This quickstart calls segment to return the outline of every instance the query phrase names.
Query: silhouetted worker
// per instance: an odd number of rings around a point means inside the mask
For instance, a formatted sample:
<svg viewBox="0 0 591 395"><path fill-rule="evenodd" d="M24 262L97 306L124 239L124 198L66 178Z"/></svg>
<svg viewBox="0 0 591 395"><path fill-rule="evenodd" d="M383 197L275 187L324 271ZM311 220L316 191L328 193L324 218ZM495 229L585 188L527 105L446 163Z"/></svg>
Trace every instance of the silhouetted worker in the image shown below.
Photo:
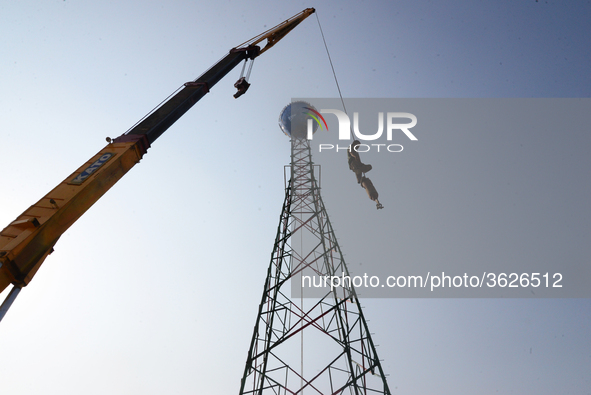
<svg viewBox="0 0 591 395"><path fill-rule="evenodd" d="M376 202L376 208L378 209L382 209L383 205L379 202L378 197L378 193L370 179L363 176L361 180L361 185L366 191L368 195L371 200Z"/></svg>
<svg viewBox="0 0 591 395"><path fill-rule="evenodd" d="M372 168L372 166L368 164L363 164L360 160L359 151L358 153L357 148L360 144L359 140L354 140L354 141L349 148L347 152L348 162L350 170L351 170L355 173L358 183L362 183L362 174L369 172Z"/></svg>

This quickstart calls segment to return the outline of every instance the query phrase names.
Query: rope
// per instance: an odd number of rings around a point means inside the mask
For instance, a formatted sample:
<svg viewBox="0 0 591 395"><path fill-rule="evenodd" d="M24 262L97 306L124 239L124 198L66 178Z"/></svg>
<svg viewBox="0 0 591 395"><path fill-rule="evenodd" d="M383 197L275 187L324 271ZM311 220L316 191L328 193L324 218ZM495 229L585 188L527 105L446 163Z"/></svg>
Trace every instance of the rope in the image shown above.
<svg viewBox="0 0 591 395"><path fill-rule="evenodd" d="M329 51L323 32L323 30L320 23L318 15L318 13L316 10L316 16L318 24L326 51L329 61L335 82L339 95L343 108L343 112L347 113L346 107L344 101L338 80L334 67ZM350 124L350 132L353 137L354 133L352 129L352 126Z"/></svg>
<svg viewBox="0 0 591 395"><path fill-rule="evenodd" d="M347 112L346 108L340 87L336 73L334 67L329 51L318 16L318 12L316 12L316 16L321 34L327 54L332 71L339 95L343 108L343 109L345 113ZM353 137L354 133L352 129L352 126L350 124L350 132Z"/></svg>
<svg viewBox="0 0 591 395"><path fill-rule="evenodd" d="M315 13L323 41L327 54L332 71L339 94L343 108L343 109L346 114L346 109L342 94L336 73L334 67L329 51L318 16L318 11L315 12L317 13Z"/></svg>

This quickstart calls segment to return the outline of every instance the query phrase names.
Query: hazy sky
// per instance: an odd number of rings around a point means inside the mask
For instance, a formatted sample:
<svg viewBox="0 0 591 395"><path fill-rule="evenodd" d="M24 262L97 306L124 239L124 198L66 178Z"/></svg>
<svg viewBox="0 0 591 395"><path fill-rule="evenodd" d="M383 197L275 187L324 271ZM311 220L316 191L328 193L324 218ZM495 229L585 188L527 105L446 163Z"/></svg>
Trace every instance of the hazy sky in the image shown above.
<svg viewBox="0 0 591 395"><path fill-rule="evenodd" d="M312 16L254 63L249 92L238 100L232 98L238 67L152 146L142 161L60 238L55 250L0 324L0 378L3 394L87 394L238 393L283 200L284 166L289 163L289 142L276 125L280 110L294 97L338 97L316 17ZM234 47L307 7L316 7L344 97L353 98L589 98L591 94L591 2L544 1L333 1L303 2L91 1L8 1L0 4L0 164L1 168L0 226L5 226L105 146L105 137L117 137L183 83L194 79ZM458 151L437 151L440 137L425 132L397 158L367 156L377 164L371 174L385 208L378 212L356 184L344 158L342 174L329 166L323 174L323 196L348 263L355 271L372 262L372 248L388 238L392 252L386 258L394 268L439 256L437 265L456 264L468 269L477 257L493 265L496 258L534 263L558 272L564 263L588 266L591 240L587 149L591 144L584 125L575 130L530 130L514 139L475 133L462 140ZM591 302L587 299L398 299L364 299L365 313L393 394L591 394ZM347 230L358 225L362 242L356 242ZM465 187L474 193L456 199ZM523 239L507 237L519 231Z"/></svg>

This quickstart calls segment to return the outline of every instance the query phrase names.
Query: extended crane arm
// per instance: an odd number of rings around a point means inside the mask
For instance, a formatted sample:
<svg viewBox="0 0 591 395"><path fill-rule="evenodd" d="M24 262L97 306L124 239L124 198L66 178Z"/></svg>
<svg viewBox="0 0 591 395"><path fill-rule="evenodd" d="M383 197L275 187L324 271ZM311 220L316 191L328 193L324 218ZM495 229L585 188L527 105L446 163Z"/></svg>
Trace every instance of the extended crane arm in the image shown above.
<svg viewBox="0 0 591 395"><path fill-rule="evenodd" d="M290 18L289 19L266 31L246 42L242 43L239 47L242 47L246 45L259 45L263 40L268 40L262 50L261 48L260 55L270 48L274 45L306 18L315 12L315 8L308 8Z"/></svg>
<svg viewBox="0 0 591 395"><path fill-rule="evenodd" d="M254 60L258 56L270 48L316 10L312 8L308 8L269 30L245 42L234 48L222 59L194 81L185 84L183 88L169 100L130 130L127 134L134 135L146 135L147 140L150 144L154 141L198 101L219 81L230 71L242 61L248 59ZM257 45L267 39L265 47L261 48Z"/></svg>
<svg viewBox="0 0 591 395"><path fill-rule="evenodd" d="M313 13L314 9L309 8L295 16L240 46L231 50L227 55L194 81L188 83L168 100L124 134L113 140L105 147L40 200L29 208L0 232L0 293L11 283L19 288L28 284L45 259L52 251L59 237L128 171L143 157L150 145L237 65L245 59L253 59L272 46L304 19ZM268 44L262 50L256 45L266 39Z"/></svg>

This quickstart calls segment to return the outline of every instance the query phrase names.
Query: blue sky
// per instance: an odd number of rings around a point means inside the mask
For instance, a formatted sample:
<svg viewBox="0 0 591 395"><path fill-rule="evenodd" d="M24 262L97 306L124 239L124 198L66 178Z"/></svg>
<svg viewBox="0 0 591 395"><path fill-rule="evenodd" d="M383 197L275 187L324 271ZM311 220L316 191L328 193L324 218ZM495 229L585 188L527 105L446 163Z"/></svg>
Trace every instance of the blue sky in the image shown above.
<svg viewBox="0 0 591 395"><path fill-rule="evenodd" d="M238 390L283 200L283 166L289 162L289 142L276 125L280 110L294 97L338 97L315 15L254 62L249 93L237 100L232 98L237 68L152 146L145 158L64 235L29 287L25 288L0 326L3 394L89 394L232 393ZM0 7L0 141L3 191L0 195L0 223L7 224L103 147L106 137L118 137L182 83L193 80L233 47L307 7L316 7L344 97L358 98L587 98L591 97L590 2L524 1L428 1L304 2L74 1L6 1ZM365 299L366 314L394 394L590 393L591 384L591 303L586 299ZM588 249L561 250L566 244L554 244L553 233L534 227L550 217L566 239L589 244L589 184L578 178L590 169L584 150L591 142L579 129L575 139L566 131L541 136L532 146L560 145L551 161L559 166L552 175L563 180L570 206L530 206L527 217L541 222L517 222L520 229L555 248L546 256L515 246L517 254L505 256L534 259L558 271L564 260L582 259L588 265ZM364 195L350 201L367 220L363 232L399 239L404 233L437 228L448 216L429 216L416 205L400 207L397 202L410 200L415 192L434 189L413 177L426 153L419 144L395 160L395 172L376 167L371 176L386 208L378 213ZM475 176L473 164L442 155L440 172L466 178L476 190L486 191L488 181ZM351 224L342 212L336 175L325 186L327 208L338 236ZM548 168L534 150L524 152L533 185L539 188ZM350 265L361 265L368 245L341 244ZM425 257L436 233L426 231L424 245L405 249L405 257ZM477 234L480 226L466 216L463 222L446 222L447 228ZM342 196L358 188L345 167ZM453 184L440 184L438 194L453 195ZM468 141L481 149L491 136ZM482 239L465 240L477 253ZM487 175L501 177L506 173L489 168ZM574 173L560 163L578 165ZM461 257L465 249L449 249ZM428 206L435 214L440 206Z"/></svg>

